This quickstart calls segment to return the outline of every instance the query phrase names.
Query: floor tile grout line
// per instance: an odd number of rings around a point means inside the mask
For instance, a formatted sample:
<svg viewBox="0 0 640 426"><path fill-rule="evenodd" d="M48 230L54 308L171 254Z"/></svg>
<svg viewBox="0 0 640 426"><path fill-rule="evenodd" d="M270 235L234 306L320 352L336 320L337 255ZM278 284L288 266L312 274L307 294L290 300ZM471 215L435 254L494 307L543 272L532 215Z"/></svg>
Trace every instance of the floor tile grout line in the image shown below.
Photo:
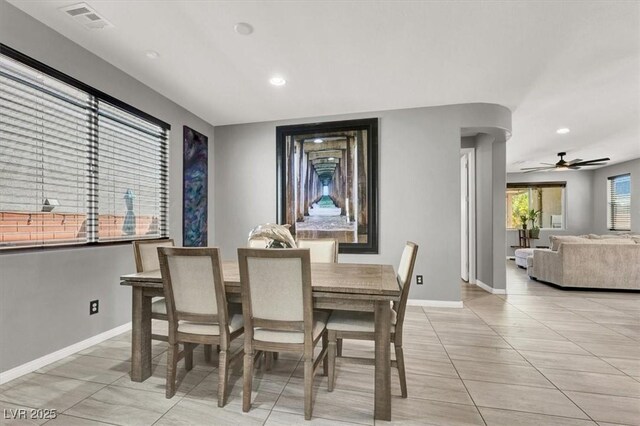
<svg viewBox="0 0 640 426"><path fill-rule="evenodd" d="M285 413L289 414L298 415L292 413L275 409L277 403L284 392L284 391L294 377L295 370L304 362L301 358L289 377L287 382L283 388L272 408L271 411L275 411L279 413ZM345 392L352 392L361 395L366 395L368 396L373 394L371 394L354 390L348 390ZM368 423L348 422L351 423L363 425L368 425ZM321 417L317 417L326 420L330 421L334 421L334 420ZM374 425L375 423L375 417L374 419ZM316 394L317 397L317 391ZM315 401L314 404L315 407ZM345 339L348 340L350 339ZM373 412L372 415L373 417Z"/></svg>
<svg viewBox="0 0 640 426"><path fill-rule="evenodd" d="M71 414L61 413L61 414L66 416L84 420L88 420L93 422L97 422L109 425L116 426L121 426L121 425L107 421L92 419L92 418L80 416L75 414ZM52 419L42 424L44 425L48 424L51 422L55 421L55 419Z"/></svg>
<svg viewBox="0 0 640 426"><path fill-rule="evenodd" d="M61 414L65 414L65 413L78 405L86 400L90 398L94 395L108 387L110 385L103 385L102 387L79 401L61 412Z"/></svg>
<svg viewBox="0 0 640 426"><path fill-rule="evenodd" d="M118 377L111 382L107 383L101 382L96 381L87 379L83 379L75 377L70 377L58 374L53 374L50 372L39 372L35 371L32 373L37 374L44 375L61 378L75 380L92 383L105 385L108 386L112 385L123 377L129 375L129 373L125 373L121 376Z"/></svg>
<svg viewBox="0 0 640 426"><path fill-rule="evenodd" d="M609 363L578 343L571 340L565 336L557 332L547 325L536 319L532 317L528 314L520 309L516 306L512 304L505 298L505 302L509 304L525 314L535 321L540 323L542 325L555 333L560 335L568 341L574 344L582 349L588 353L589 355L601 360L614 368L622 373L626 375L626 373ZM525 357L516 349L508 342L507 342L521 356L524 358L535 368L526 357ZM574 313L573 311L560 305L556 305L563 309ZM585 317L588 321L594 324L601 325L590 319ZM497 333L500 334L497 330L495 330L492 326L485 322L489 327ZM527 284L532 280L528 279Z"/></svg>
<svg viewBox="0 0 640 426"><path fill-rule="evenodd" d="M550 414L531 411L516 410L508 408L500 408L488 406L481 405L478 407L502 411L507 411L517 413L532 414L541 416L552 417L557 417L565 419L579 420L584 421L590 421L596 424L598 424L596 420L590 419L592 418L587 419L556 414ZM619 426L625 426L623 425L616 425Z"/></svg>
<svg viewBox="0 0 640 426"><path fill-rule="evenodd" d="M573 404L591 420L595 422L588 413L577 404L570 398L554 383L550 380L541 372L509 342L507 342L518 355L524 359L527 363L547 380ZM483 320L482 321L493 330L500 335L496 330ZM535 321L539 322L539 321L531 317ZM508 300L505 300L506 303L509 303ZM530 316L526 312L525 315Z"/></svg>
<svg viewBox="0 0 640 426"><path fill-rule="evenodd" d="M477 404L467 387L458 370L450 356L445 346L442 342L438 333L434 327L434 331L438 340L443 348L449 359L449 361L452 365L458 376L458 378L464 387L469 397L473 403L477 413L481 416L480 417L486 426L487 422L479 409ZM427 312L423 310L424 314L427 321L433 329L430 318L428 316Z"/></svg>

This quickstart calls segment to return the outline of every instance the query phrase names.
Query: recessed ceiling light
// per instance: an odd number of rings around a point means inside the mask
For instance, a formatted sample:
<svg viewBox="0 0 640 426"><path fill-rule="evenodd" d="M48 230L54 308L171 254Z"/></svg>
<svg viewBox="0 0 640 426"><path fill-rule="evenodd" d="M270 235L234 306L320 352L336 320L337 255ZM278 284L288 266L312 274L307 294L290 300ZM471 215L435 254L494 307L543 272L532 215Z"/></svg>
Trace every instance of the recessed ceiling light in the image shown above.
<svg viewBox="0 0 640 426"><path fill-rule="evenodd" d="M234 31L239 34L242 35L248 35L252 34L254 30L252 26L249 24L244 22L240 22L234 25Z"/></svg>
<svg viewBox="0 0 640 426"><path fill-rule="evenodd" d="M158 52L157 51L149 50L145 52L145 56L150 59L156 59L160 56Z"/></svg>
<svg viewBox="0 0 640 426"><path fill-rule="evenodd" d="M284 78L280 77L273 77L269 80L270 84L271 84L275 86L282 86L286 84L286 80Z"/></svg>
<svg viewBox="0 0 640 426"><path fill-rule="evenodd" d="M558 134L567 134L571 131L570 130L569 128L560 128L556 130L557 135Z"/></svg>
<svg viewBox="0 0 640 426"><path fill-rule="evenodd" d="M317 144L322 143L323 143L323 139L319 138L315 139L312 141Z"/></svg>

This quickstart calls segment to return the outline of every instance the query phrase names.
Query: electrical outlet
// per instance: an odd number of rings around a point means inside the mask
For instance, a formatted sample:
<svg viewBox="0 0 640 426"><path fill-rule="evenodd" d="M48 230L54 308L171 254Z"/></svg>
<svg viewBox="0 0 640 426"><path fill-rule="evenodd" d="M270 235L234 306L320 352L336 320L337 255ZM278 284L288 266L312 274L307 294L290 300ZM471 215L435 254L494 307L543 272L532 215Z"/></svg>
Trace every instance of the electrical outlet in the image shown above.
<svg viewBox="0 0 640 426"><path fill-rule="evenodd" d="M416 284L418 285L422 285L423 283L423 276L421 275L417 275L416 278Z"/></svg>
<svg viewBox="0 0 640 426"><path fill-rule="evenodd" d="M94 301L90 301L90 312L89 310L90 315L97 314L99 311L99 300L92 300Z"/></svg>

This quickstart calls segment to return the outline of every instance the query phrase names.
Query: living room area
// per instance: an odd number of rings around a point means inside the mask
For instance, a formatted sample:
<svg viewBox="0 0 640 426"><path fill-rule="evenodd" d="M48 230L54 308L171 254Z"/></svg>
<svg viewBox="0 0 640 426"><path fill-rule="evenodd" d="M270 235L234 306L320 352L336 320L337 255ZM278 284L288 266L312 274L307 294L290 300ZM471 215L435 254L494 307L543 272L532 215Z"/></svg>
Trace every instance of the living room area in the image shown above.
<svg viewBox="0 0 640 426"><path fill-rule="evenodd" d="M514 260L520 271L532 278L561 287L639 290L640 286L640 256L639 235L640 211L630 189L639 185L640 159L632 159L615 165L586 170L539 171L531 173L513 172L507 174L506 206L507 212L507 258Z"/></svg>

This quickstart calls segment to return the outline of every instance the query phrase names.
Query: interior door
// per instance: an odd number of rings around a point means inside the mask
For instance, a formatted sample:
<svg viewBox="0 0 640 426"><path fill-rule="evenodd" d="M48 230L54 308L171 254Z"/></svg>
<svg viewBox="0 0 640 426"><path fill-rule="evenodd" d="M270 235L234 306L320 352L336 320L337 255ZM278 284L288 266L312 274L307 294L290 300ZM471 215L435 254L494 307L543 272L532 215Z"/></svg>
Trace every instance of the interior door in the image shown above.
<svg viewBox="0 0 640 426"><path fill-rule="evenodd" d="M468 157L465 153L460 157L461 189L460 193L461 195L461 278L465 281L469 282L469 180Z"/></svg>

